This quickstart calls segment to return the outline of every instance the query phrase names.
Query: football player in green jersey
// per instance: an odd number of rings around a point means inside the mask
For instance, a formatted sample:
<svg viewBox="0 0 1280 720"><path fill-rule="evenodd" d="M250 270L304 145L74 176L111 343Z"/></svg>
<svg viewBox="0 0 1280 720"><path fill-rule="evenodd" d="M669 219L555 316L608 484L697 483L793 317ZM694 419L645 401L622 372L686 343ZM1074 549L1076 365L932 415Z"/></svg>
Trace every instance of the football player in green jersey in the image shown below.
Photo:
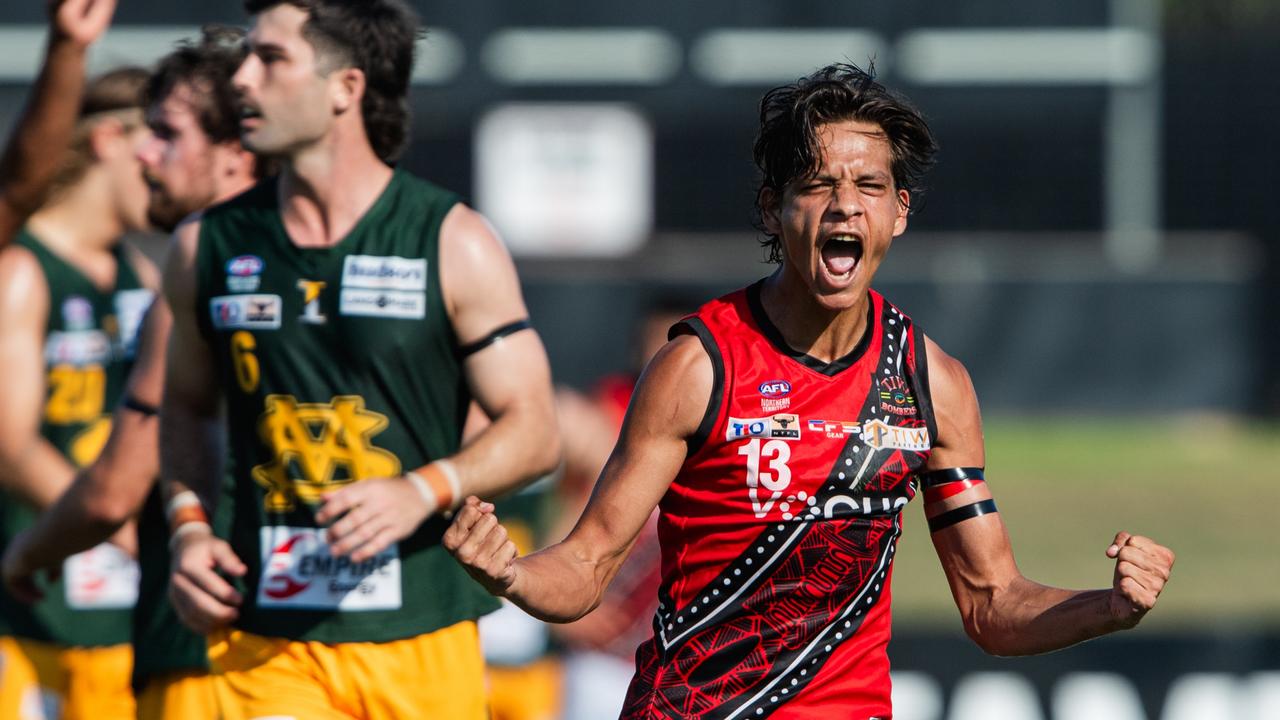
<svg viewBox="0 0 1280 720"><path fill-rule="evenodd" d="M281 174L179 228L164 280L174 317L161 426L162 475L169 486L174 568L170 585L175 607L188 626L211 635L211 661L247 715L317 718L485 717L483 675L475 618L497 607L439 545L449 513L468 492L490 497L552 470L560 454L546 355L527 315L512 261L491 226L453 194L391 166L407 135L407 93L417 32L417 20L400 0L352 3L335 0L251 0L250 53L234 80L242 98L241 139L248 149L281 159ZM209 530L206 509L217 497L225 439L236 476L231 541L218 540ZM463 419L473 398L494 422L465 446L461 442Z"/></svg>
<svg viewBox="0 0 1280 720"><path fill-rule="evenodd" d="M135 659L133 678L140 720L174 717L212 720L219 717L213 682L209 676L205 641L177 623L166 594L169 560L165 545L167 529L155 480L159 472L157 411L164 381L164 353L172 320L166 302L156 300L146 318L136 361L125 391L126 401L116 408L111 435L97 461L79 473L71 488L27 531L12 541L4 558L4 580L15 593L33 585L36 571L58 566L64 558L102 541L139 513L141 585L133 632ZM244 191L256 181L257 161L239 143L238 108L230 79L244 57L242 30L208 26L199 42L185 42L160 61L147 87L147 121L153 136L138 151L151 191L147 214L156 226L171 231L187 216Z"/></svg>
<svg viewBox="0 0 1280 720"><path fill-rule="evenodd" d="M39 512L54 502L71 483L77 469L93 461L110 431L110 410L118 400L133 359L138 327L158 284L158 273L139 251L121 242L123 233L146 228L147 190L135 152L150 136L143 119L142 92L149 73L134 67L111 72L91 82L82 102L71 150L62 156L49 203L33 215L13 245L0 252L0 376L6 401L0 411L0 545L35 522ZM0 588L0 631L12 637L33 667L42 691L62 705L62 717L134 717L130 688L129 618L137 591L137 567L131 555L136 540L132 525L117 533L113 541L66 559L60 580L30 590L44 597L31 606Z"/></svg>

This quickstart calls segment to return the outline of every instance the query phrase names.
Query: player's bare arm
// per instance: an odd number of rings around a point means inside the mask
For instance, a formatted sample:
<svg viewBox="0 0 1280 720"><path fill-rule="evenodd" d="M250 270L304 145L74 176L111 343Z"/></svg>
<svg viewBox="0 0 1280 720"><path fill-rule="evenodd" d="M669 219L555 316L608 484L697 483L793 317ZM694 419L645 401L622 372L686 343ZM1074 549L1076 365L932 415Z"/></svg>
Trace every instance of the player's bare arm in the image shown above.
<svg viewBox="0 0 1280 720"><path fill-rule="evenodd" d="M44 337L49 308L49 289L38 261L32 253L23 247L9 247L0 252L0 377L5 379L5 402L0 405L0 481L6 490L41 511L53 504L72 482L75 468L39 432L46 399L46 382L44 366Z"/></svg>
<svg viewBox="0 0 1280 720"><path fill-rule="evenodd" d="M164 275L165 294L173 319L166 357L160 432L161 477L166 484L166 494L171 500L191 491L212 514L222 467L223 445L219 394L212 353L197 326L195 312L196 281L195 260L200 224L198 220L182 224L176 231ZM207 523L193 521L171 526L173 563L169 595L180 618L196 632L206 634L235 620L242 597L218 572L239 576L247 570L226 542L215 537Z"/></svg>
<svg viewBox="0 0 1280 720"><path fill-rule="evenodd" d="M157 299L152 305L143 324L134 365L125 388L125 400L113 413L111 434L95 462L79 472L66 492L37 520L36 524L13 539L5 552L3 563L4 582L18 597L34 586L34 577L39 571L56 567L70 555L86 550L108 539L118 542L123 530L131 530L130 520L138 513L158 473L158 413L164 382L164 355L172 320L166 302Z"/></svg>
<svg viewBox="0 0 1280 720"><path fill-rule="evenodd" d="M1045 586L1023 577L1015 563L1009 537L981 471L985 463L980 413L972 383L963 365L926 339L931 388L939 434L925 472L925 508L934 544L968 634L984 650L995 655L1021 655L1047 652L1137 624L1154 605L1168 578L1174 559L1172 551L1147 538L1120 531L1104 553L1115 560L1112 588L1080 591Z"/></svg>
<svg viewBox="0 0 1280 720"><path fill-rule="evenodd" d="M431 514L452 509L467 495L494 497L553 470L559 460L559 441L547 356L537 333L521 324L528 318L513 262L492 228L477 212L458 204L449 213L440 229L440 275L446 307L465 357L463 367L473 398L492 421L456 454L399 478L364 480L329 495L316 516L320 524L333 523L328 530L334 554L349 555L357 562L369 558L412 533Z"/></svg>
<svg viewBox="0 0 1280 720"><path fill-rule="evenodd" d="M526 557L516 558L516 550L493 512L493 506L470 497L443 539L446 545L468 572L491 592L508 598L534 617L553 622L571 622L591 611L620 567L645 522L683 465L712 393L713 373L709 357L695 336L679 336L658 353L640 378L618 441L578 523L562 542Z"/></svg>
<svg viewBox="0 0 1280 720"><path fill-rule="evenodd" d="M42 203L62 156L61 150L70 143L84 86L86 48L106 31L114 11L117 0L52 0L48 5L51 29L44 64L33 86L31 97L0 159L0 244L7 243L27 219Z"/></svg>

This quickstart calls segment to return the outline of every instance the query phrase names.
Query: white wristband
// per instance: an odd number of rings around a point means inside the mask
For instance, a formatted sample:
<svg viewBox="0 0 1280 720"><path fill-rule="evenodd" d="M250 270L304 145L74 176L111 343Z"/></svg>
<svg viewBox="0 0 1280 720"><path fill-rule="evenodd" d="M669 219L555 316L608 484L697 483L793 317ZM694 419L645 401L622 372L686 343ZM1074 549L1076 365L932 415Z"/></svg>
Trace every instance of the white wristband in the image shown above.
<svg viewBox="0 0 1280 720"><path fill-rule="evenodd" d="M168 546L171 553L174 552L179 540L183 537L194 532L201 531L212 535L212 529L210 523L199 521L189 521L179 526L172 531L169 539Z"/></svg>
<svg viewBox="0 0 1280 720"><path fill-rule="evenodd" d="M460 484L460 479L457 470L451 462L445 459L441 459L434 463L442 472L451 489L452 502L450 503L451 507L444 509L451 510L462 501L462 496Z"/></svg>
<svg viewBox="0 0 1280 720"><path fill-rule="evenodd" d="M172 523L174 514L180 509L188 507L200 507L203 511L203 505L197 494L193 491L189 490L184 490L173 496L168 502L166 506L165 513L166 521Z"/></svg>
<svg viewBox="0 0 1280 720"><path fill-rule="evenodd" d="M427 515L429 516L437 510L439 504L438 499L424 478L418 473L413 471L405 472L405 477L416 489L428 507Z"/></svg>

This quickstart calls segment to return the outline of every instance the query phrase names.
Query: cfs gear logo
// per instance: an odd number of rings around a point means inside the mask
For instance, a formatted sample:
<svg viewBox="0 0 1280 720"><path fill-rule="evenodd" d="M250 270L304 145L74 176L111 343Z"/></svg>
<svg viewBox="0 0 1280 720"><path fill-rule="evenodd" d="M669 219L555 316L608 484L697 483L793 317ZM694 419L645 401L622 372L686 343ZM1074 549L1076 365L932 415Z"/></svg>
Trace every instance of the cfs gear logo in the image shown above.
<svg viewBox="0 0 1280 720"><path fill-rule="evenodd" d="M823 433L829 438L838 439L843 438L849 435L860 433L862 428L856 421L834 421L818 419L810 419L807 423L809 431L814 432Z"/></svg>
<svg viewBox="0 0 1280 720"><path fill-rule="evenodd" d="M356 563L348 557L333 557L322 528L264 526L260 531L262 566L258 588L258 604L263 607L280 608L303 608L351 611L398 609L401 605L400 564L397 545L393 544L372 558Z"/></svg>
<svg viewBox="0 0 1280 720"><path fill-rule="evenodd" d="M303 301L304 305L303 312L299 317L300 321L310 324L324 324L328 319L320 310L320 299L322 290L326 287L327 283L323 281L299 280L296 287L303 292Z"/></svg>
<svg viewBox="0 0 1280 720"><path fill-rule="evenodd" d="M767 418L752 418L742 419L730 417L727 422L726 435L726 441L748 438L777 438L789 440L799 439L801 427L798 414L778 414Z"/></svg>
<svg viewBox="0 0 1280 720"><path fill-rule="evenodd" d="M401 464L394 454L371 444L371 438L387 428L387 416L365 409L363 397L355 396L336 396L328 403L300 403L290 395L269 395L265 401L265 410L258 422L259 435L264 445L272 451L273 459L252 469L253 479L267 490L264 500L265 510L270 513L290 512L296 508L298 500L311 505L319 504L324 494L347 484L372 477L393 477L400 474Z"/></svg>
<svg viewBox="0 0 1280 720"><path fill-rule="evenodd" d="M880 380L880 408L888 413L900 416L915 416L918 411L915 405L915 400L903 378L897 375L893 375Z"/></svg>

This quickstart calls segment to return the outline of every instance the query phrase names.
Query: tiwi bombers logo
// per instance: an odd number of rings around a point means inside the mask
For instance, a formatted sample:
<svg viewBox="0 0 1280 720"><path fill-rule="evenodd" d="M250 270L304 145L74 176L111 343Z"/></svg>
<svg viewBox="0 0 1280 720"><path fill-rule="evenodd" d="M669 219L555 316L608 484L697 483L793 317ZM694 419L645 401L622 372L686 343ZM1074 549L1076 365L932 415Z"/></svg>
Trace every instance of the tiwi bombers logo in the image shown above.
<svg viewBox="0 0 1280 720"><path fill-rule="evenodd" d="M319 504L324 494L349 483L372 477L394 477L400 473L400 462L394 454L371 444L371 438L386 428L389 422L386 416L365 409L363 397L355 396L336 396L328 403L300 403L290 395L268 395L258 428L261 439L272 451L274 459L251 469L254 480L267 489L264 504L267 512L280 513L294 510L299 499L308 504Z"/></svg>

